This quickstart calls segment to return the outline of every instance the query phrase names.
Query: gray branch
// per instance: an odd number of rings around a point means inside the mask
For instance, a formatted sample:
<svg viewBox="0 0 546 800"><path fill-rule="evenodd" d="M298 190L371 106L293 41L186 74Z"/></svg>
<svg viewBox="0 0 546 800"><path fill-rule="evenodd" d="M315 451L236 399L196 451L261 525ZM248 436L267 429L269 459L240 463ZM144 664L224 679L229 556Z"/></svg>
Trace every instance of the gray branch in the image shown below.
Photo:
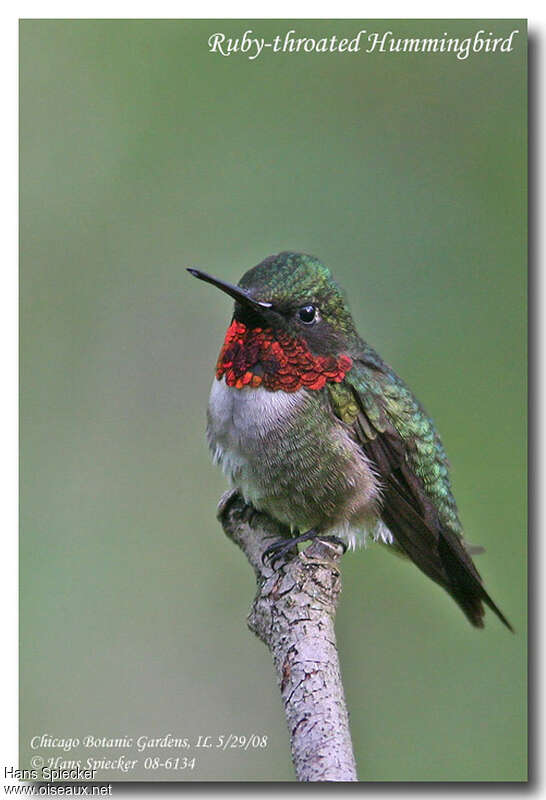
<svg viewBox="0 0 546 800"><path fill-rule="evenodd" d="M218 517L227 536L242 549L256 573L258 589L248 619L249 627L268 647L272 655L283 700L290 737L293 761L298 781L356 781L357 777L334 630L334 619L341 586L339 563L342 553L342 547L317 539L294 559L295 549L275 563L275 570L262 564L262 552L274 541L290 533L263 513L259 514L248 507L237 492L228 492L222 497L218 509Z"/></svg>

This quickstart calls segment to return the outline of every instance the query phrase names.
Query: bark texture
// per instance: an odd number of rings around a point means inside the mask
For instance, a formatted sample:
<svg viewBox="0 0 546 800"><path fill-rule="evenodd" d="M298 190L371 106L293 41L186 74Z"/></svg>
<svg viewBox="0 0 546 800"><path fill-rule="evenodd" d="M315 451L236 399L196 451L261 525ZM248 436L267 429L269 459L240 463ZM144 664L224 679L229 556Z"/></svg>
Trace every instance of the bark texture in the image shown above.
<svg viewBox="0 0 546 800"><path fill-rule="evenodd" d="M289 535L288 531L270 518L249 508L237 492L227 492L220 501L218 515L227 536L241 548L255 571L258 589L248 619L249 628L268 646L273 658L286 715L296 776L299 781L357 781L357 777L334 629L334 619L341 586L339 563L343 548L317 539L295 558L296 548L274 564L276 569L261 564L262 553L272 542Z"/></svg>

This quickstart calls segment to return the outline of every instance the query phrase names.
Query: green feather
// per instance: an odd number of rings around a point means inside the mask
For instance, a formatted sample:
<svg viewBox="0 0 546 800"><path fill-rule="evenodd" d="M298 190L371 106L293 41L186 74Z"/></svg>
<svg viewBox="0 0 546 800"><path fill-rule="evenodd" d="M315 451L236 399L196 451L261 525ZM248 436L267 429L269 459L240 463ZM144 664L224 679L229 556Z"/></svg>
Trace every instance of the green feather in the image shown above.
<svg viewBox="0 0 546 800"><path fill-rule="evenodd" d="M346 409L354 406L355 394L364 413L360 426L368 438L388 432L398 438L404 460L408 468L421 483L423 492L437 510L440 521L458 535L462 537L462 529L451 487L446 454L433 422L405 384L380 358L369 346L365 345L361 360L357 360L347 375L341 388L330 392L335 412L345 422L343 414L347 415ZM343 394L344 406L340 407L338 398ZM376 429L371 431L369 422Z"/></svg>

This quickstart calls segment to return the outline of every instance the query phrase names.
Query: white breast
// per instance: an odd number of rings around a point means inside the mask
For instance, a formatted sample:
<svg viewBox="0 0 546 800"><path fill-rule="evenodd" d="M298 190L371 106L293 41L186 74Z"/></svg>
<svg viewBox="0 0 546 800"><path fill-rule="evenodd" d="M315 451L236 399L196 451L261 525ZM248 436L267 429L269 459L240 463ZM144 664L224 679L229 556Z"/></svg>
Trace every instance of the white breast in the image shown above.
<svg viewBox="0 0 546 800"><path fill-rule="evenodd" d="M226 385L225 380L214 379L209 397L207 437L214 461L220 465L233 486L240 488L247 499L252 502L259 502L250 470L250 464L254 457L263 457L264 447L271 438L272 433L281 438L293 424L299 410L305 401L302 389L295 393L270 392L262 388L245 388L241 390Z"/></svg>
<svg viewBox="0 0 546 800"><path fill-rule="evenodd" d="M366 537L365 525L372 537L392 542L391 533L377 525L375 504L379 494L377 480L361 448L347 433L341 424L329 423L327 415L316 432L313 426L302 424L308 414L317 413L318 398L303 389L293 393L246 387L242 389L227 386L224 379L212 383L208 407L207 439L215 462L221 466L232 486L240 490L247 502L285 523L303 530L315 526L335 498L335 508L339 510L332 533L347 541L352 546ZM332 469L332 447L340 460L338 469ZM309 453L315 454L313 461L305 460ZM330 515L335 518L337 513L330 508Z"/></svg>

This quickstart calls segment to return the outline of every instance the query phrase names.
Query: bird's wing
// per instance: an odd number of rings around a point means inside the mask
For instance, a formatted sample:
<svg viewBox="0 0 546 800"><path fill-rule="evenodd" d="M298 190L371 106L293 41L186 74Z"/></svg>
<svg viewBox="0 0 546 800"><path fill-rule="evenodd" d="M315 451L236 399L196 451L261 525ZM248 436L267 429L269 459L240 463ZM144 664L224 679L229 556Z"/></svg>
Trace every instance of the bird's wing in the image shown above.
<svg viewBox="0 0 546 800"><path fill-rule="evenodd" d="M465 545L454 499L450 488L447 459L434 425L407 387L373 350L368 348L347 374L342 384L328 384L333 411L350 429L362 448L379 478L382 486L381 518L393 535L398 546L425 574L447 590L460 606L473 625L483 627L484 603L488 605L509 629L510 624L486 592L479 574Z"/></svg>

